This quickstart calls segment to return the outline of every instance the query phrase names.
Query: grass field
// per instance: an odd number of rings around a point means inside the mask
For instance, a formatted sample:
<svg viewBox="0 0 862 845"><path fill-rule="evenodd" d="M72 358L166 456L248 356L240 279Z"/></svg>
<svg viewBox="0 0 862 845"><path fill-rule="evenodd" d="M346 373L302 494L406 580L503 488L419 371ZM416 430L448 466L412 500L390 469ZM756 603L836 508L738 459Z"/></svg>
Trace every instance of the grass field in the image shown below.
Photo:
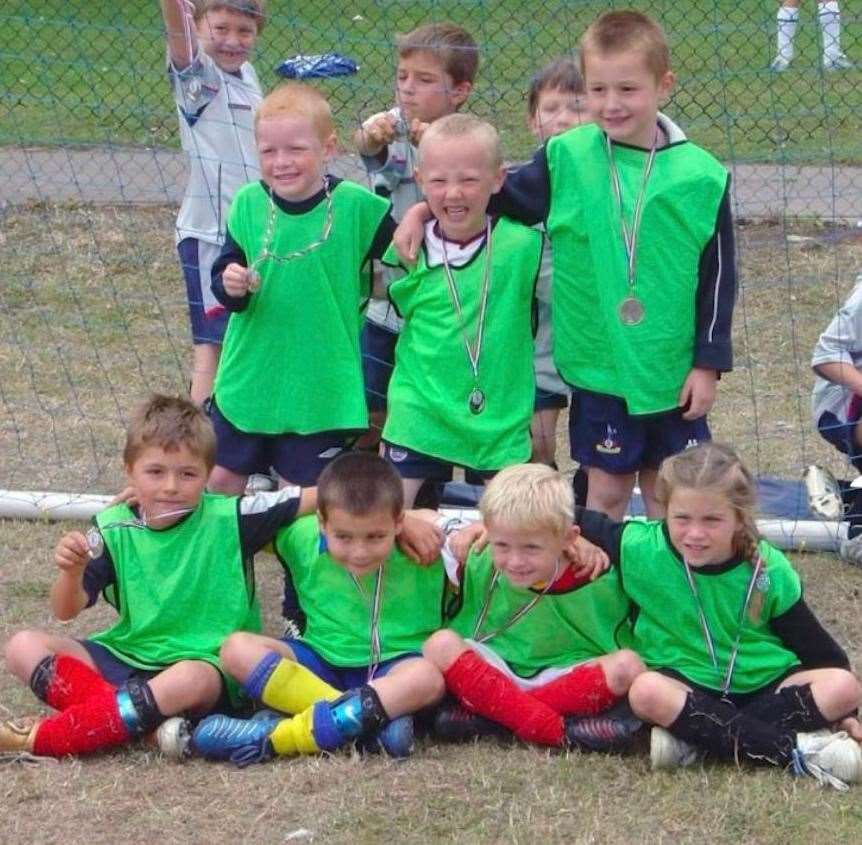
<svg viewBox="0 0 862 845"><path fill-rule="evenodd" d="M424 745L407 764L342 757L285 762L243 771L194 761L180 768L141 748L82 761L26 767L1 765L2 841L16 843L183 842L248 841L530 843L703 842L725 843L852 842L862 835L862 809L858 789L843 797L773 771L741 771L716 764L674 775L651 775L643 752L626 758L550 754L526 747ZM187 347L184 303L171 250L174 209L91 208L39 205L7 213L0 231L0 264L8 269L0 294L0 460L4 484L16 488L116 490L120 482L118 455L125 412L149 389L181 390ZM793 477L812 458L839 464L809 427L807 404L811 381L807 360L816 336L845 295L862 260L862 244L855 230L766 224L739 228L742 289L736 327L737 369L723 380L713 419L715 436L733 441L758 471ZM47 608L52 546L68 525L0 521L0 640L29 625L81 636L109 623L111 611L98 606L67 627L51 621ZM862 573L828 556L796 555L812 605L859 665L862 647L857 621L862 613ZM262 554L257 571L269 630L277 631L279 580L274 559ZM36 712L31 693L0 672L0 717ZM566 465L562 437L558 457Z"/></svg>
<svg viewBox="0 0 862 845"><path fill-rule="evenodd" d="M858 162L862 157L856 116L862 103L862 71L823 75L818 68L818 32L811 7L804 7L797 42L798 57L790 72L775 76L766 70L774 50L775 8L758 0L656 0L647 6L669 32L679 84L668 110L695 139L726 161L815 162ZM0 76L5 82L0 98L0 144L26 145L116 143L175 145L176 119L164 75L161 23L156 0L130 0L119 5L102 0L49 0L37 6L27 0L6 0L0 12ZM524 93L528 77L550 57L573 50L585 25L609 4L586 2L502 0L361 0L332 4L312 0L303 4L270 3L271 21L262 36L255 62L265 88L275 83L274 67L289 55L337 50L356 59L362 67L357 77L323 84L330 94L345 139L361 117L390 103L393 74L392 36L421 22L450 18L470 29L481 48L482 65L471 107L499 124L510 157L522 157L532 144L524 129ZM862 28L845 9L844 46L853 59Z"/></svg>

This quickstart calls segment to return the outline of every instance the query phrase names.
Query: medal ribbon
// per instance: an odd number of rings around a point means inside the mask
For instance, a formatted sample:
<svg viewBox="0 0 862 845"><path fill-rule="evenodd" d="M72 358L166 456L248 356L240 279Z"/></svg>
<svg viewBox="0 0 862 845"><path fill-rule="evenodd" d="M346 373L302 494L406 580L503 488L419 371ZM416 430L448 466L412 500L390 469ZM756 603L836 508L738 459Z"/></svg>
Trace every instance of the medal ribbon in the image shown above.
<svg viewBox="0 0 862 845"><path fill-rule="evenodd" d="M735 639L723 678L721 691L723 697L728 693L739 649L745 617L757 580L762 570L763 562L762 556L757 551L752 574L746 592L739 617ZM697 609L704 639L711 661L716 672L720 674L720 670L713 637L701 603L691 569L688 563L683 559L684 566L689 587Z"/></svg>
<svg viewBox="0 0 862 845"><path fill-rule="evenodd" d="M483 341L489 289L491 261L492 257L491 220L488 216L486 223L485 248L486 252L483 273L478 326L475 340L472 345L469 340L464 322L462 305L455 281L449 264L445 237L441 237L443 265L449 291L453 307L459 322L459 326L476 388L479 382L478 373Z"/></svg>
<svg viewBox="0 0 862 845"><path fill-rule="evenodd" d="M368 670L368 681L372 680L380 663L382 649L379 628L379 617L382 604L382 597L385 563L377 570L374 590L370 606L370 662ZM354 584L361 596L367 601L367 595L358 578L350 572Z"/></svg>
<svg viewBox="0 0 862 845"><path fill-rule="evenodd" d="M474 628L472 639L479 643L483 643L504 632L526 615L551 588L559 576L559 558L555 563L553 575L539 594L534 595L531 599L517 611L501 626L491 632L480 636L479 634L488 614L493 594L499 580L500 574L499 570L495 570L485 596L479 617Z"/></svg>
<svg viewBox="0 0 862 845"><path fill-rule="evenodd" d="M626 222L622 199L622 188L618 170L615 162L612 140L606 135L606 143L612 187L618 210L623 244L626 255L629 296L633 295L636 282L636 266L639 232L647 187L654 164L659 135L658 126L656 132L643 173L641 185L633 207L631 228Z"/></svg>

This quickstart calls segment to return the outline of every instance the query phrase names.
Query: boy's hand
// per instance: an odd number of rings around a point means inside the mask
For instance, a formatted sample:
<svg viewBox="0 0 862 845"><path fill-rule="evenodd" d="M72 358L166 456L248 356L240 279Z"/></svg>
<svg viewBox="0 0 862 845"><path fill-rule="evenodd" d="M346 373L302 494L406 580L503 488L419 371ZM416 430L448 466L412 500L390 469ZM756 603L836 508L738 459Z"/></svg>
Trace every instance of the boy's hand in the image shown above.
<svg viewBox="0 0 862 845"><path fill-rule="evenodd" d="M363 122L361 129L360 152L365 155L372 156L377 154L385 147L392 143L396 136L397 121L394 115L388 112L382 112L372 116Z"/></svg>
<svg viewBox="0 0 862 845"><path fill-rule="evenodd" d="M123 503L127 504L131 507L137 506L139 502L135 487L130 485L126 487L110 501L108 507Z"/></svg>
<svg viewBox="0 0 862 845"><path fill-rule="evenodd" d="M592 581L608 569L610 561L608 556L603 550L581 536L577 536L564 551L564 555L569 561L577 577L587 577Z"/></svg>
<svg viewBox="0 0 862 845"><path fill-rule="evenodd" d="M466 562L471 550L480 553L488 544L488 537L486 529L482 520L466 526L455 533L448 540L449 549L461 566Z"/></svg>
<svg viewBox="0 0 862 845"><path fill-rule="evenodd" d="M398 255L405 263L411 266L415 264L424 236L424 224L431 216L427 203L422 202L408 209L397 228L393 236L393 244Z"/></svg>
<svg viewBox="0 0 862 845"><path fill-rule="evenodd" d="M683 409L682 417L686 420L695 420L707 414L715 401L717 377L716 370L693 367L689 373L685 381L679 396L678 403L679 407Z"/></svg>
<svg viewBox="0 0 862 845"><path fill-rule="evenodd" d="M408 139L413 146L418 146L425 131L426 131L430 124L422 121L415 117L411 122L408 134Z"/></svg>
<svg viewBox="0 0 862 845"><path fill-rule="evenodd" d="M427 566L434 562L439 556L444 539L442 530L430 522L406 512L403 522L402 529L398 537L398 545L405 554L420 565Z"/></svg>
<svg viewBox="0 0 862 845"><path fill-rule="evenodd" d="M252 285L252 273L245 267L237 263L231 263L224 269L222 277L225 292L231 297L240 299L244 297L249 291Z"/></svg>
<svg viewBox="0 0 862 845"><path fill-rule="evenodd" d="M89 560L89 548L85 534L76 531L67 533L59 540L55 549L55 564L62 571L74 574L82 571Z"/></svg>

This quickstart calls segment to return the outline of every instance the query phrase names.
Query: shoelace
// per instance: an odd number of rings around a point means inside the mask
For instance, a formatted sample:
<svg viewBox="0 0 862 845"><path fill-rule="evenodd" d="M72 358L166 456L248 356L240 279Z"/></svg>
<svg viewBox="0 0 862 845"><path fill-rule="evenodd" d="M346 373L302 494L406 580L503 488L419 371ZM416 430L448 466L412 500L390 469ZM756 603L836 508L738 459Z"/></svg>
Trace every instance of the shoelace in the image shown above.
<svg viewBox="0 0 862 845"><path fill-rule="evenodd" d="M833 775L822 767L807 760L804 753L797 748L792 751L792 769L795 775L808 775L812 777L822 786L827 785L831 786L837 790L843 792L849 791L849 787L845 782Z"/></svg>

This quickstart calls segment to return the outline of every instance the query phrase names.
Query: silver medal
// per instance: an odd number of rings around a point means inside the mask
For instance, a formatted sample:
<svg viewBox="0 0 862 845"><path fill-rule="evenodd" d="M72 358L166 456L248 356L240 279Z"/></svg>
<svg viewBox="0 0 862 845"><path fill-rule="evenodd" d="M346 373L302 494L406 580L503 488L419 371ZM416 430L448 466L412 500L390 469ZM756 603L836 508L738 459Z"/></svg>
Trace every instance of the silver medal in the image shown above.
<svg viewBox="0 0 862 845"><path fill-rule="evenodd" d="M189 82L187 86L187 95L189 99L193 101L197 100L201 93L202 87L200 79L194 76Z"/></svg>
<svg viewBox="0 0 862 845"><path fill-rule="evenodd" d="M623 299L618 308L619 318L624 325L633 326L640 324L644 318L645 312L644 306L640 299L632 295Z"/></svg>
<svg viewBox="0 0 862 845"><path fill-rule="evenodd" d="M88 554L91 559L95 559L101 556L104 550L104 541L100 532L97 527L91 527L86 533L86 539L88 547Z"/></svg>
<svg viewBox="0 0 862 845"><path fill-rule="evenodd" d="M769 576L767 572L762 569L759 573L755 582L755 588L758 592L765 593L769 591L771 585Z"/></svg>
<svg viewBox="0 0 862 845"><path fill-rule="evenodd" d="M476 387L470 393L468 402L470 411L475 415L479 414L484 410L485 404L485 394L480 388Z"/></svg>
<svg viewBox="0 0 862 845"><path fill-rule="evenodd" d="M248 292L253 293L259 289L261 281L260 275L258 271L254 269L250 269L247 274L248 282Z"/></svg>

